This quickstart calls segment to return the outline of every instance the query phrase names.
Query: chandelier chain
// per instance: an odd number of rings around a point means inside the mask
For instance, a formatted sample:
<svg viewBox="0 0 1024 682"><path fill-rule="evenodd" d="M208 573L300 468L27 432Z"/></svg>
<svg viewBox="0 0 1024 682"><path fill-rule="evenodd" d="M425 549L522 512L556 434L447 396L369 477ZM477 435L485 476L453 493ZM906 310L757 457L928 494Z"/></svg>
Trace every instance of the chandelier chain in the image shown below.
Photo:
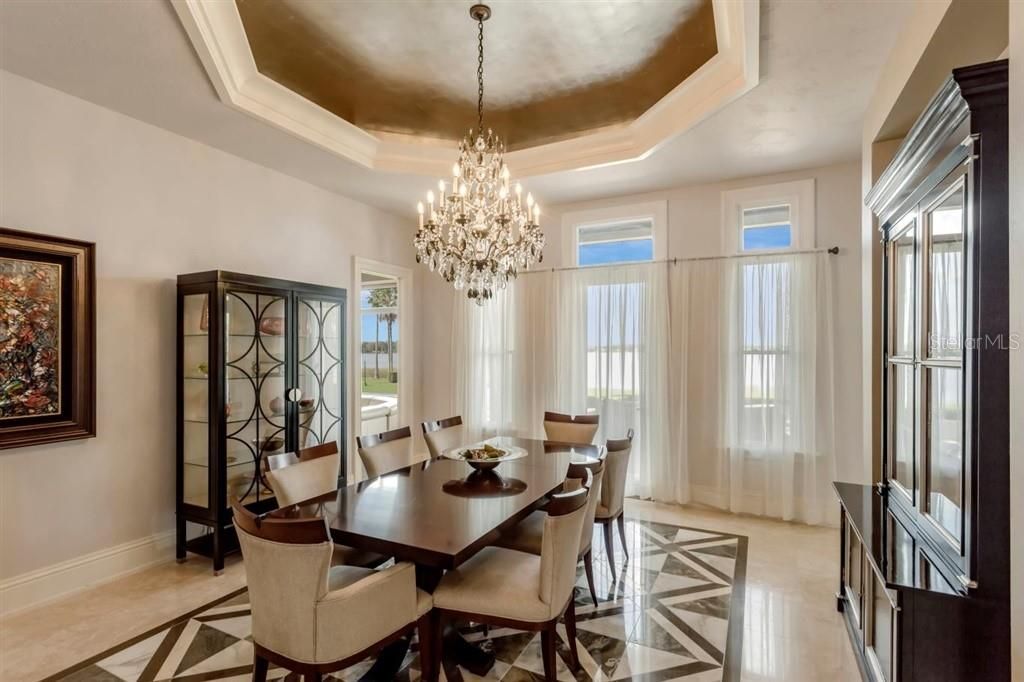
<svg viewBox="0 0 1024 682"><path fill-rule="evenodd" d="M483 72L484 56L484 32L483 24L484 20L481 16L478 20L478 69L477 73L478 77L478 125L477 129L478 133L482 132L483 107L484 89L484 76Z"/></svg>

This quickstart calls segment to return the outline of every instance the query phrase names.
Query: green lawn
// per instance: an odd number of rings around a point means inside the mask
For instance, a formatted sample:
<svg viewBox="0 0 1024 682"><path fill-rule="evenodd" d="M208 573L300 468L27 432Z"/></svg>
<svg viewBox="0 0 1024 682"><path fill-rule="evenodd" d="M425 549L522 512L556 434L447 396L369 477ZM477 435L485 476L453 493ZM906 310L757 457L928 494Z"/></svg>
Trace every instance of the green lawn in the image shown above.
<svg viewBox="0 0 1024 682"><path fill-rule="evenodd" d="M386 377L375 378L371 376L363 378L363 393L397 394L398 383L391 383L387 381Z"/></svg>

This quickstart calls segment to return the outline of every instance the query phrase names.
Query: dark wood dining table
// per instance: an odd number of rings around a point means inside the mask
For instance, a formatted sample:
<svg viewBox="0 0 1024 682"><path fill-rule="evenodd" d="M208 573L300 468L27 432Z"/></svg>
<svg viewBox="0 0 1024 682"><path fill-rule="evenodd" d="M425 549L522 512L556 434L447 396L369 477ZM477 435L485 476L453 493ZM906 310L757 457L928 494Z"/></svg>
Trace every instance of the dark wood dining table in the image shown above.
<svg viewBox="0 0 1024 682"><path fill-rule="evenodd" d="M591 462L604 456L604 446L571 444L509 437L501 437L487 441L500 447L515 446L527 451L524 458L500 463L493 473L475 472L468 463L443 457L418 463L384 475L341 488L337 492L305 502L289 511L289 515L325 517L335 543L378 553L415 564L418 587L432 593L446 569L453 569L496 540L502 531L513 526L544 504L547 497L561 486L571 463ZM484 652L461 641L455 642L456 656L467 668L484 671L494 662ZM381 656L368 677L374 679L392 678L397 669L388 669L396 656Z"/></svg>

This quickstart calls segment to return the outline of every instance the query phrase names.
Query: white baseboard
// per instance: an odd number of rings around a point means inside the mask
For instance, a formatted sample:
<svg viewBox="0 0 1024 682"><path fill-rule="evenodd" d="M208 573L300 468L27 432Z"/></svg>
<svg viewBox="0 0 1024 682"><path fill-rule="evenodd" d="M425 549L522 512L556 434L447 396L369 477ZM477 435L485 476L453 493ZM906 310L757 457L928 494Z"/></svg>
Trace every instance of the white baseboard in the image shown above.
<svg viewBox="0 0 1024 682"><path fill-rule="evenodd" d="M50 566L13 577L0 582L0 619L24 610L143 569L173 559L175 532L171 530L88 554Z"/></svg>

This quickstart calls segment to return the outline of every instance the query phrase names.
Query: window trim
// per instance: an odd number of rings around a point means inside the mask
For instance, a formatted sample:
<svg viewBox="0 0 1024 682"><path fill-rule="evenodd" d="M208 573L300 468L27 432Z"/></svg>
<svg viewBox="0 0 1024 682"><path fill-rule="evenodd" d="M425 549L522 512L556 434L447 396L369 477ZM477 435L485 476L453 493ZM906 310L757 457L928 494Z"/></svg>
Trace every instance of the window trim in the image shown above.
<svg viewBox="0 0 1024 682"><path fill-rule="evenodd" d="M581 229L605 224L635 220L650 220L652 225L653 253L653 261L665 260L668 254L667 233L668 208L666 199L657 201L612 206L564 213L561 220L562 234L563 265L571 267L603 267L599 265L580 266L578 257L579 233ZM647 263L652 261L631 261L606 265L630 265Z"/></svg>
<svg viewBox="0 0 1024 682"><path fill-rule="evenodd" d="M723 253L727 255L767 255L815 247L816 228L815 179L809 179L722 191L722 226ZM788 204L790 208L791 242L790 247L779 249L762 249L742 250L742 217L745 210Z"/></svg>

